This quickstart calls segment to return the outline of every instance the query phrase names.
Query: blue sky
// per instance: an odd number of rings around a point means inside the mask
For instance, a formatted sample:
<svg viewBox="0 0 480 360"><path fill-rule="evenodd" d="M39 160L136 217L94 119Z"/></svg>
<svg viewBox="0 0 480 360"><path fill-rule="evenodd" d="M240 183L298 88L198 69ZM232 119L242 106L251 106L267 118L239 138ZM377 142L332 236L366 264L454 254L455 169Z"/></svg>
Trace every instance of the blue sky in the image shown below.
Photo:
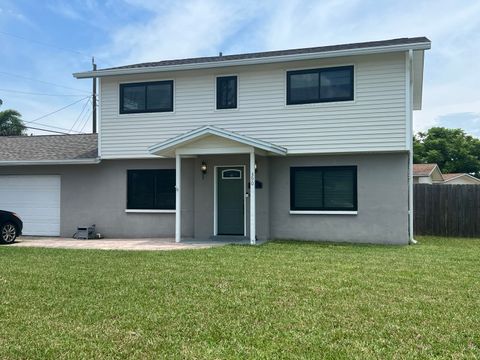
<svg viewBox="0 0 480 360"><path fill-rule="evenodd" d="M463 128L469 133L480 137L480 70L480 1L420 1L335 0L329 1L271 0L258 1L196 0L173 1L147 0L73 0L69 1L47 0L0 0L0 97L5 102L1 109L14 108L21 112L25 121L31 121L77 101L74 105L30 124L42 124L70 130L91 130L85 96L89 95L91 82L87 80L74 80L72 73L90 68L90 56L94 54L100 67L171 58L214 55L221 51L225 54L314 46L402 37L427 36L433 41L432 49L426 53L423 111L414 113L414 126L417 131L436 125Z"/></svg>

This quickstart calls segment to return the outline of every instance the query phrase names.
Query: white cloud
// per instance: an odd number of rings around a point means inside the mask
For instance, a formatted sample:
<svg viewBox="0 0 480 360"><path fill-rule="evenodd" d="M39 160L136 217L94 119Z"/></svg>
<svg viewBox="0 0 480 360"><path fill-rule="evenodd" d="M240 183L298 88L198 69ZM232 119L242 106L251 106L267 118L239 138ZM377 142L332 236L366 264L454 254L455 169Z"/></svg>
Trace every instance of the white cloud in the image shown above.
<svg viewBox="0 0 480 360"><path fill-rule="evenodd" d="M49 10L66 18L72 20L79 20L83 19L81 12L76 10L73 6L65 2L59 1L55 1L57 2L49 3L47 6Z"/></svg>
<svg viewBox="0 0 480 360"><path fill-rule="evenodd" d="M231 1L211 0L160 1L154 0L110 0L103 2L86 0L60 4L55 12L84 28L97 29L95 45L85 42L79 50L85 53L94 53L111 64L124 64L173 58L215 55L220 51L227 53L257 51L375 40L396 37L425 35L433 41L432 48L426 55L423 110L414 114L416 131L441 123L446 116L453 125L456 114L469 113L480 114L480 99L478 95L480 52L477 47L480 42L480 2L439 0L434 2L421 0L410 1L342 0L320 1L298 0ZM1 42L2 68L24 58L25 67L17 70L24 74L73 87L89 89L90 82L76 81L70 76L73 71L90 68L87 59L80 59L67 53L60 53L32 45L18 47L14 40ZM8 100L12 107L18 107L28 119L50 111L66 103L67 99L42 99L26 100L16 97ZM5 24L12 24L13 14L7 21L3 14L8 10L28 20L12 1L0 0L0 29L6 30ZM59 126L72 124L79 111L66 112L50 122ZM20 89L48 92L53 90L35 83L24 85ZM10 80L0 76L2 87ZM468 119L462 121L472 121L473 128L479 124ZM37 28L39 36L43 29ZM12 81L11 86L19 87ZM68 48L74 45L64 44Z"/></svg>
<svg viewBox="0 0 480 360"><path fill-rule="evenodd" d="M135 62L154 61L159 59L189 57L201 55L212 55L217 53L223 41L237 31L248 18L253 15L256 7L253 2L242 4L217 0L202 1L198 0L189 0L191 1L177 2L168 8L164 6L155 6L150 2L142 2L142 6L152 11L154 15L149 22L137 24L130 24L117 30L113 35L113 44L106 49L117 59L121 57L124 62ZM138 1L131 1L132 4L138 4Z"/></svg>
<svg viewBox="0 0 480 360"><path fill-rule="evenodd" d="M159 3L155 1L127 0L130 5L144 8L152 13L152 18L145 23L129 24L114 31L113 42L105 48L120 63L151 61L175 57L186 57L216 54L219 50L240 52L324 45L337 43L374 40L397 37L426 35L433 40L433 47L426 55L426 63L423 111L414 113L416 131L438 124L440 116L449 114L480 111L480 105L477 94L479 78L478 72L467 74L463 69L475 69L480 61L480 52L477 47L480 42L480 2L422 1L387 2L351 0L315 1L288 0L264 1L259 4L250 1L238 2L203 1L191 0L181 3L169 1Z"/></svg>

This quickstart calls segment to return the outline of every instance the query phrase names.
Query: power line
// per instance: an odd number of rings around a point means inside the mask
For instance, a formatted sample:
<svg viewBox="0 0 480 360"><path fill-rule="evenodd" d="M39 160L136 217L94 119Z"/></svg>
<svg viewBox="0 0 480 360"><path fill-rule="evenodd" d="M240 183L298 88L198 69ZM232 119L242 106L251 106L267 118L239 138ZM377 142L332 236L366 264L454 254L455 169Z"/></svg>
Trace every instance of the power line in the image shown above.
<svg viewBox="0 0 480 360"><path fill-rule="evenodd" d="M69 131L69 130L65 128L52 125L41 123L35 123L35 125L43 126L51 128L65 131ZM30 123L28 121L26 122L24 120L23 124L27 127L29 127L30 126L24 124ZM79 131L75 131L73 132L77 132Z"/></svg>
<svg viewBox="0 0 480 360"><path fill-rule="evenodd" d="M33 120L25 122L23 123L33 123L39 120L54 114L59 112L80 102L90 97L91 96L87 96L83 98L67 105L61 108L49 113L39 117Z"/></svg>
<svg viewBox="0 0 480 360"><path fill-rule="evenodd" d="M90 109L86 114L88 115L85 117L85 121L83 126L82 127L80 131L80 133L83 133L83 131L90 118L90 114L92 113L92 109Z"/></svg>
<svg viewBox="0 0 480 360"><path fill-rule="evenodd" d="M14 34L2 31L0 31L0 34L20 39L29 42L37 44L43 46L53 48L67 52L69 52L77 54L86 57L90 58L93 56L76 50L66 48L53 44L42 42L28 38ZM107 62L103 61L102 62L108 65L112 65ZM99 58L95 56L97 59Z"/></svg>
<svg viewBox="0 0 480 360"><path fill-rule="evenodd" d="M62 130L63 131L68 132L69 130L65 128L52 125L41 123L35 123L35 125L43 126L48 127L54 129ZM28 127L30 126L26 125L24 126ZM79 132L77 131L73 131L77 133Z"/></svg>
<svg viewBox="0 0 480 360"><path fill-rule="evenodd" d="M89 93L88 91L74 88L62 85L33 78L24 76L23 75L13 74L8 72L0 71L0 75L1 74L14 77L21 78L32 81L34 81L50 85L52 85L63 88L76 91L85 93Z"/></svg>
<svg viewBox="0 0 480 360"><path fill-rule="evenodd" d="M85 103L80 113L70 129L70 131L72 131L82 116L84 112L87 107L87 106L90 102L90 97Z"/></svg>
<svg viewBox="0 0 480 360"><path fill-rule="evenodd" d="M58 97L77 97L82 96L84 95L76 94L53 94L43 93L31 92L27 92L9 89L4 89L0 88L0 91L29 95L49 96Z"/></svg>
<svg viewBox="0 0 480 360"><path fill-rule="evenodd" d="M0 30L0 34L7 36L13 37L26 41L38 44L44 46L55 48L60 50L78 54L83 56L87 56L90 57L90 55L88 55L79 51L74 50L65 48L55 45L42 42L35 40L30 39L25 37L9 33L1 31Z"/></svg>
<svg viewBox="0 0 480 360"><path fill-rule="evenodd" d="M27 126L26 127L26 128L31 129L43 131L53 133L62 134L64 135L68 135L68 133L52 130L49 130L35 127Z"/></svg>

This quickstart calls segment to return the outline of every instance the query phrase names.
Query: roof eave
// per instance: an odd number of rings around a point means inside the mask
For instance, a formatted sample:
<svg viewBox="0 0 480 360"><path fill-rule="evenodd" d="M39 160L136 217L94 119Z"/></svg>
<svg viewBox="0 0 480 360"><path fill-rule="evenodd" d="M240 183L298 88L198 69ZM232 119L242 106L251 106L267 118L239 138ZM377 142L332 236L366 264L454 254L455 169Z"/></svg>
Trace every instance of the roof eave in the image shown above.
<svg viewBox="0 0 480 360"><path fill-rule="evenodd" d="M330 51L311 53L284 55L254 58L229 60L198 63L174 65L145 67L105 70L91 71L74 73L73 76L78 79L83 79L87 78L128 75L146 73L174 71L203 69L223 67L263 64L293 61L317 59L346 56L363 55L414 50L427 50L431 48L431 41L415 43L372 47Z"/></svg>
<svg viewBox="0 0 480 360"><path fill-rule="evenodd" d="M187 133L158 144L150 146L147 151L154 155L163 155L168 153L184 144L194 141L206 135L212 135L217 136L260 149L278 155L287 155L287 149L276 145L250 138L211 126L206 126Z"/></svg>
<svg viewBox="0 0 480 360"><path fill-rule="evenodd" d="M58 160L20 160L4 161L0 161L0 166L21 166L54 165L78 165L93 164L97 164L101 162L101 158L93 158L89 159L80 159Z"/></svg>
<svg viewBox="0 0 480 360"><path fill-rule="evenodd" d="M467 177L476 181L480 183L480 179L476 178L476 177L471 175L467 173L463 173L451 178L443 181L445 182L449 182L456 179L460 178L464 176L468 176Z"/></svg>

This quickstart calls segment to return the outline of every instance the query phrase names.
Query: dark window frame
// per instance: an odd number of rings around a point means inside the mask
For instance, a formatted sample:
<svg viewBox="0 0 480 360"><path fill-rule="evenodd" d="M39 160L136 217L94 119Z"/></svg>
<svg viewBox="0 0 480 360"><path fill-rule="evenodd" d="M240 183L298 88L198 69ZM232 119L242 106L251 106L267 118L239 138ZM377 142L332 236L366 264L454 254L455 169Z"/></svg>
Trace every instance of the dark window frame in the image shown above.
<svg viewBox="0 0 480 360"><path fill-rule="evenodd" d="M215 84L216 88L216 110L237 109L238 107L238 76L236 75L227 75L225 76L218 76L217 75ZM235 100L234 105L230 106L221 106L220 101L219 83L222 79L225 79L229 80L234 79L235 81Z"/></svg>
<svg viewBox="0 0 480 360"><path fill-rule="evenodd" d="M174 80L161 80L163 81L146 82L126 83L120 84L120 106L119 113L122 114L149 113L166 112L173 112L174 104ZM148 109L148 105L147 103L148 99L147 92L148 86L155 85L163 85L168 83L171 87L170 106L171 107L162 109ZM145 109L133 110L128 110L124 109L124 89L130 87L137 87L139 86L144 86L145 105Z"/></svg>
<svg viewBox="0 0 480 360"><path fill-rule="evenodd" d="M176 169L128 169L127 174L126 209L129 210L154 210L152 211L161 210L176 210L175 201L174 199L174 203L172 207L161 207L155 206L151 208L139 207L134 206L130 202L130 194L129 194L131 183L131 174L138 172L154 172L156 176L166 172L171 172L175 173ZM155 194L156 188L154 185L153 191L154 195L154 199L156 198ZM173 195L175 193L175 184L172 188Z"/></svg>
<svg viewBox="0 0 480 360"><path fill-rule="evenodd" d="M357 183L358 171L357 166L294 166L290 168L290 210L293 211L358 211L358 188ZM325 171L334 170L353 170L353 207L328 207L324 206L320 207L295 207L295 172L297 169L311 171L315 171L322 170L322 178L324 177ZM325 184L322 180L322 201L325 202Z"/></svg>
<svg viewBox="0 0 480 360"><path fill-rule="evenodd" d="M286 85L287 89L286 90L287 94L286 105L297 105L319 103L335 102L350 101L354 100L354 65L349 65L347 66L342 66L321 68L311 69L297 70L287 71L286 76L287 76ZM321 73L331 71L333 70L350 70L351 82L351 90L350 88L351 95L348 97L340 97L324 99L321 98ZM311 73L318 73L319 79L318 92L318 96L316 100L296 101L292 101L291 96L291 75L313 74Z"/></svg>

